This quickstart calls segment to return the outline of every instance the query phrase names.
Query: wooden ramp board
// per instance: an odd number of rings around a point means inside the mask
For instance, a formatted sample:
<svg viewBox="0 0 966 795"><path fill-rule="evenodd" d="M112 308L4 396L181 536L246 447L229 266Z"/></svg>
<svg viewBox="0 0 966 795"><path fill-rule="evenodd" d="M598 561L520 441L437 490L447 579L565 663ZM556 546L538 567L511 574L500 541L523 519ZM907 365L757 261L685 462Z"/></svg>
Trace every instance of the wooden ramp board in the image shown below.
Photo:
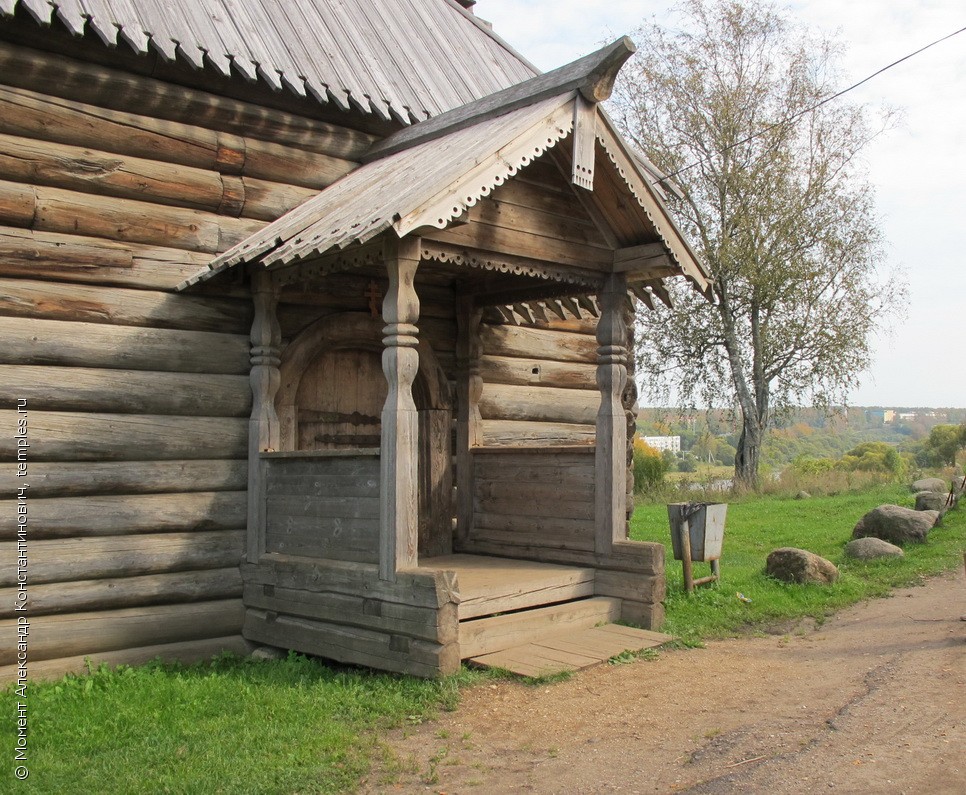
<svg viewBox="0 0 966 795"><path fill-rule="evenodd" d="M659 646L672 640L672 636L656 632L613 624L606 624L601 626L570 632L538 641L471 658L471 662L486 667L504 669L523 676L536 677L577 670L601 663L628 650L634 652Z"/></svg>

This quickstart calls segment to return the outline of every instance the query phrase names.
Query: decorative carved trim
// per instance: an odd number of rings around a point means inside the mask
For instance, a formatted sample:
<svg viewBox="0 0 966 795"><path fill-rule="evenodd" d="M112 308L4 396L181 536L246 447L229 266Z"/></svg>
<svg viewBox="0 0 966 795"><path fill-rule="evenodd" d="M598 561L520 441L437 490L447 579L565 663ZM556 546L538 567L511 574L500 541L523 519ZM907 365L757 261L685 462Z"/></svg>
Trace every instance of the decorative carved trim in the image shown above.
<svg viewBox="0 0 966 795"><path fill-rule="evenodd" d="M443 229L483 198L489 195L506 181L569 135L573 129L573 114L570 97L566 102L513 145L505 148L494 155L488 163L472 172L472 182L467 181L456 196L447 188L435 201L397 221L394 226L401 238L417 228L428 226Z"/></svg>
<svg viewBox="0 0 966 795"><path fill-rule="evenodd" d="M595 274L585 273L562 266L541 263L533 260L460 247L423 238L421 255L423 260L432 260L479 269L532 277L585 286L596 292L603 283L605 274Z"/></svg>
<svg viewBox="0 0 966 795"><path fill-rule="evenodd" d="M354 245L319 259L308 262L300 262L289 265L269 268L273 284L278 288L302 282L310 282L338 272L369 266L381 266L383 262L383 246L381 240L362 246Z"/></svg>

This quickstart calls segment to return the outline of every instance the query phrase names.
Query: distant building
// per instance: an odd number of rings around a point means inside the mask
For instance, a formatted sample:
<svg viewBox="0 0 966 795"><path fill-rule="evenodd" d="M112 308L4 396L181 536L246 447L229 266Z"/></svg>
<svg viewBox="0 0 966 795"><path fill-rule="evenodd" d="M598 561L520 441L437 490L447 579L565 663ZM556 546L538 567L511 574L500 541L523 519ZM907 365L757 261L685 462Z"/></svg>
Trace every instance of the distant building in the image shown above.
<svg viewBox="0 0 966 795"><path fill-rule="evenodd" d="M916 412L899 412L897 416L899 421L908 421L915 420L917 416L918 416Z"/></svg>
<svg viewBox="0 0 966 795"><path fill-rule="evenodd" d="M678 434L674 436L646 436L642 438L646 444L655 449L661 451L669 450L673 452L680 452L681 448L681 438Z"/></svg>
<svg viewBox="0 0 966 795"><path fill-rule="evenodd" d="M895 410L877 409L869 409L867 412L867 418L871 421L878 421L884 423L891 423L895 421L897 415Z"/></svg>

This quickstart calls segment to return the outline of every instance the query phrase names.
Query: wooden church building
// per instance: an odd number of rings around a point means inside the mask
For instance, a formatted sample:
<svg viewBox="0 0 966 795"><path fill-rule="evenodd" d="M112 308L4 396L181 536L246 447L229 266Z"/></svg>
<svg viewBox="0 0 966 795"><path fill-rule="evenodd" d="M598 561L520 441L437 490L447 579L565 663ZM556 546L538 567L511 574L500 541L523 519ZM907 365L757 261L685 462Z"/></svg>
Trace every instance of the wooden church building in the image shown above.
<svg viewBox="0 0 966 795"><path fill-rule="evenodd" d="M703 292L708 276L668 216L659 174L628 147L600 106L634 46L627 39L542 75L473 14L469 0L0 0L0 368L3 507L0 678L18 677L17 626L29 619L28 670L32 678L83 669L85 660L136 663L154 658L195 659L264 642L344 662L429 676L451 673L467 660L543 634L620 619L649 629L661 626L664 588L664 546L627 540L629 461L634 399L627 334L636 304L670 300L663 281L682 276Z"/></svg>

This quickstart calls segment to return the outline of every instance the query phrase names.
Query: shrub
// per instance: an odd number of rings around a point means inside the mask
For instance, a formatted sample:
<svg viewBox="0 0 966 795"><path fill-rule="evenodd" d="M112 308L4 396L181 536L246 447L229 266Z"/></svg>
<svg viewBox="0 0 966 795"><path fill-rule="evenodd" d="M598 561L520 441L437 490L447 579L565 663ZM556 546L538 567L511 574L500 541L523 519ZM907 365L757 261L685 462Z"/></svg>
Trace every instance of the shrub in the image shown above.
<svg viewBox="0 0 966 795"><path fill-rule="evenodd" d="M649 445L638 437L634 442L633 457L634 491L638 493L653 489L661 484L668 469L667 463L661 452Z"/></svg>

